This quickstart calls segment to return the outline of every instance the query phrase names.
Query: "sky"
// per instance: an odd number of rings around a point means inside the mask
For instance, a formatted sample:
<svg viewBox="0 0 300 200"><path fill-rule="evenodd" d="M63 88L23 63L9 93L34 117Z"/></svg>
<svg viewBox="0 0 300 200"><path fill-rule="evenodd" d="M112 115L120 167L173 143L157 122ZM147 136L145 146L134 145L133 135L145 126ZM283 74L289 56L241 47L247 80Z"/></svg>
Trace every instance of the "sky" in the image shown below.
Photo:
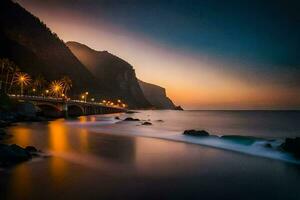
<svg viewBox="0 0 300 200"><path fill-rule="evenodd" d="M168 95L177 105L181 105L187 109L300 109L300 12L300 2L296 0L229 0L225 1L215 0L164 0L29 0L16 0L24 7L39 18L64 41L76 41L87 45L96 50L106 50L128 61L134 68L139 79L165 87Z"/></svg>

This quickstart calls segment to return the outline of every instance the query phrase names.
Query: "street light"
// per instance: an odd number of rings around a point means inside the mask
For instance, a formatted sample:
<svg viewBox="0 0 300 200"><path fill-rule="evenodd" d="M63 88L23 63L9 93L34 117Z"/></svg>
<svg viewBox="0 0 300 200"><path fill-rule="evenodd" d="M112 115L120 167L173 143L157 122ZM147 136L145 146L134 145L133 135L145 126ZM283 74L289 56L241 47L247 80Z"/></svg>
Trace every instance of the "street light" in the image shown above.
<svg viewBox="0 0 300 200"><path fill-rule="evenodd" d="M87 101L87 97L89 93L90 92L85 92L85 103Z"/></svg>
<svg viewBox="0 0 300 200"><path fill-rule="evenodd" d="M45 90L46 94L47 96L49 92L49 90Z"/></svg>
<svg viewBox="0 0 300 200"><path fill-rule="evenodd" d="M18 82L20 86L20 94L23 95L23 90L24 86L28 85L30 83L30 79L31 80L29 75L25 73L20 72L16 74L16 77Z"/></svg>

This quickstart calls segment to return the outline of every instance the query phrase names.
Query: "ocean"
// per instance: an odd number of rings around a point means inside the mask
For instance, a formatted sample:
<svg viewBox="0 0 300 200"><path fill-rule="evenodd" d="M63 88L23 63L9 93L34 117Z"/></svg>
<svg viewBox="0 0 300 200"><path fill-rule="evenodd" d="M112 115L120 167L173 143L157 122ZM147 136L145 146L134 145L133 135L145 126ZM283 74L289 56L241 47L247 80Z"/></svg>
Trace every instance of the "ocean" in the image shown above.
<svg viewBox="0 0 300 200"><path fill-rule="evenodd" d="M13 136L6 143L15 143L22 146L32 145L40 149L49 156L45 158L38 158L21 164L11 169L0 171L0 199L177 199L300 199L300 192L298 188L300 181L300 170L299 159L278 149L286 137L300 137L300 111L138 111L132 114L116 114L85 116L73 119L60 119L48 122L34 123L20 123L15 126L9 127L7 132ZM183 131L188 129L207 130L211 136L207 137L196 137L182 135ZM126 117L137 118L141 121L123 121ZM228 140L221 137L225 135L233 135L238 136ZM153 124L148 126L141 125L145 120ZM271 148L265 145L270 144Z"/></svg>

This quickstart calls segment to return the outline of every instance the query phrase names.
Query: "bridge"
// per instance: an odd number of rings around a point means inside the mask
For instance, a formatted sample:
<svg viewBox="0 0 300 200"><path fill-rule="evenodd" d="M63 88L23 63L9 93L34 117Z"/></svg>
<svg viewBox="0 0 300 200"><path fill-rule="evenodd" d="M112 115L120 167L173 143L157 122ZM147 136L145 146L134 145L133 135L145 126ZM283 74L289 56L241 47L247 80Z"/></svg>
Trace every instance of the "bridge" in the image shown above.
<svg viewBox="0 0 300 200"><path fill-rule="evenodd" d="M88 102L77 100L65 99L61 98L45 97L38 96L18 95L9 95L10 99L16 100L20 102L25 102L33 105L37 113L41 113L44 116L57 118L58 117L79 116L86 115L103 114L114 113L125 112L126 110L125 108L114 106L110 106L95 102Z"/></svg>

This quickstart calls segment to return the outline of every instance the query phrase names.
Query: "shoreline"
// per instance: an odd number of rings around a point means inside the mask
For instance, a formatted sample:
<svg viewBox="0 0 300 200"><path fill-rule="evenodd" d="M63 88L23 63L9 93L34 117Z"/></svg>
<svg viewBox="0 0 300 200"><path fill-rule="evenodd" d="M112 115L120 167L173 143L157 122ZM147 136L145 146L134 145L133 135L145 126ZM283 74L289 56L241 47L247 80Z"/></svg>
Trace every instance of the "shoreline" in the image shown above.
<svg viewBox="0 0 300 200"><path fill-rule="evenodd" d="M121 120L118 122L126 122L119 125L125 125L125 133L121 131L121 132L113 129L109 129L105 130L105 125L103 130L98 131L96 130L90 129L89 132L97 134L98 133L114 135L123 136L140 137L157 139L175 142L179 142L189 144L217 149L228 151L245 155L250 156L263 158L288 163L295 165L300 165L300 160L288 153L289 152L280 151L273 146L272 147L269 143L272 142L268 139L258 138L255 139L259 140L263 140L269 142L259 148L263 147L264 152L258 152L252 150L263 150L258 148L257 149L253 148L243 149L245 146L234 145L223 142L228 142L220 136L215 135L211 135L206 137L188 136L184 136L179 133L173 137L167 134L163 135L161 138L161 134L159 135L147 135L138 134L134 131L130 134L131 133L126 133L126 124L135 123L126 121L126 117L125 120ZM15 122L11 125L18 125L17 123L25 124L55 121L61 119L65 118L58 118L56 119L49 119L42 121L33 121L27 120ZM147 130L142 128L142 129L137 128L132 129L135 130ZM117 121L114 125L119 126ZM145 120L139 120L140 123ZM160 134L159 130L155 130ZM247 138L245 135L241 137ZM98 116L104 116L102 115L95 115ZM271 146L271 147L267 146L267 144ZM130 112L126 114L131 114Z"/></svg>
<svg viewBox="0 0 300 200"><path fill-rule="evenodd" d="M187 141L169 138L162 138L153 136L135 135L125 134L113 132L107 133L91 131L91 133L100 134L105 134L114 136L129 137L134 137L147 138L160 140L172 142L181 143L192 145L209 148L214 149L222 150L222 151L234 153L243 155L248 156L265 159L275 161L281 162L298 166L300 165L300 160L292 161L291 160L279 159L274 158L261 155L254 154L250 154L250 153L232 149L230 149L222 147L214 146L206 144L201 144L190 141Z"/></svg>
<svg viewBox="0 0 300 200"><path fill-rule="evenodd" d="M300 194L297 188L299 181L299 166L282 162L256 157L204 146L163 139L151 138L129 135L121 135L95 132L77 127L70 127L60 120L49 125L37 123L33 126L22 123L18 126L12 128L12 134L18 134L18 130L25 129L32 136L21 134L15 141L19 140L21 136L27 139L22 144L28 143L28 139L32 139L34 145L41 144L40 148L52 150L53 156L34 162L26 162L2 173L2 179L0 183L0 191L10 199L54 199L58 194L61 199L69 199L75 196L79 199L154 199L160 197L167 199L188 199L189 195L197 195L197 198L212 199L220 199L226 195L233 199L241 199L250 188L261 191L261 195L257 197L255 192L251 192L247 195L247 199L266 199L278 197L282 199L298 199L289 197L291 190L296 195ZM29 189L24 192L24 184ZM283 182L292 184L279 184ZM50 129L42 128L51 126ZM9 182L9 187L4 185ZM224 186L225 181L228 187ZM275 186L277 190L273 191Z"/></svg>

